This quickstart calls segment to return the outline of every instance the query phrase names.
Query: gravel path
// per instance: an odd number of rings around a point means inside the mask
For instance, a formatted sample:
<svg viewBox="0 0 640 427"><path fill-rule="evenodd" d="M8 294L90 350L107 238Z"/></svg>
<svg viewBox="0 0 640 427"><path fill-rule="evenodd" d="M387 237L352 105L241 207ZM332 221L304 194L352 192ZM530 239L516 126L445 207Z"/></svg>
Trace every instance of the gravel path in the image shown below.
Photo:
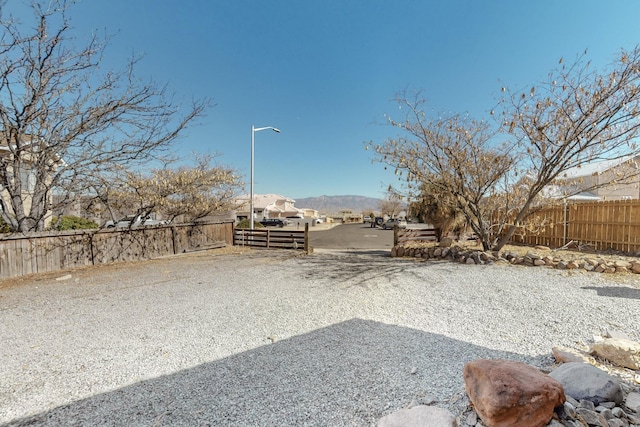
<svg viewBox="0 0 640 427"><path fill-rule="evenodd" d="M606 330L622 331L640 341L640 285L636 276L619 276L511 266L474 266L391 258L378 252L343 253L327 251L304 257L285 251L251 251L237 254L204 253L133 264L124 264L76 271L68 281L57 281L55 275L0 283L0 425L281 426L368 426L386 414L413 403L436 403L455 412L464 388L461 373L465 362L479 358L506 358L541 365L549 363L551 345L574 345Z"/></svg>

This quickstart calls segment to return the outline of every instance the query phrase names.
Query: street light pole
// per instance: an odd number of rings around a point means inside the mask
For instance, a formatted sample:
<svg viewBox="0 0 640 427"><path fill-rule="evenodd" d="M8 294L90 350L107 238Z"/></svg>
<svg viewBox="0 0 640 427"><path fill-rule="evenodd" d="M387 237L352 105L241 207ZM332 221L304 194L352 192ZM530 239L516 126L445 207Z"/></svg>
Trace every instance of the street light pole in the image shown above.
<svg viewBox="0 0 640 427"><path fill-rule="evenodd" d="M277 133L280 133L280 130L274 127L269 126L265 127L255 128L252 124L251 143L251 157L250 180L250 229L254 229L254 150L255 132L266 130L270 129Z"/></svg>

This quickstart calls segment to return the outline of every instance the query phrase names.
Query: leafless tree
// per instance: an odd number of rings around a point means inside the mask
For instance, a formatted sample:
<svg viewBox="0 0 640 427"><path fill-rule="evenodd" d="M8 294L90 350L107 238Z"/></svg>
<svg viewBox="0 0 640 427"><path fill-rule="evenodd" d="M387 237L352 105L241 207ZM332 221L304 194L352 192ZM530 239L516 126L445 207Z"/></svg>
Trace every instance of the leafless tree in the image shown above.
<svg viewBox="0 0 640 427"><path fill-rule="evenodd" d="M568 197L580 191L588 191L626 181L638 175L639 171L633 160L637 147L634 141L640 128L640 49L630 51L623 51L618 59L604 72L592 71L585 55L578 57L570 67L560 60L560 66L549 74L548 79L524 92L503 89L504 96L498 107L499 128L495 129L487 122L473 120L461 114L441 114L434 117L424 109L425 100L418 94L410 96L403 92L397 100L407 113L402 120L389 119L390 124L402 130L403 135L374 146L377 160L394 167L399 175L404 174L410 192L426 188L445 200L451 200L454 207L462 213L486 249L500 250L528 217L539 209L553 186L563 188L562 197ZM590 186L563 186L568 170L601 160L625 160L629 165L607 181L602 180Z"/></svg>
<svg viewBox="0 0 640 427"><path fill-rule="evenodd" d="M439 188L428 187L426 183L422 183L415 199L411 202L410 207L413 216L417 217L421 222L430 224L435 228L438 240L455 230L459 232L458 234L464 230L466 223L464 216L457 206L456 199L451 193L443 193Z"/></svg>
<svg viewBox="0 0 640 427"><path fill-rule="evenodd" d="M207 216L228 212L236 208L237 197L243 186L239 174L232 168L215 163L210 156L196 157L196 166L184 166L175 168L167 167L146 173L127 171L123 171L115 182L95 192L101 194L100 205L112 212L128 209L132 213L146 217L153 213L161 213L164 219L173 220L178 217L187 222L201 219Z"/></svg>
<svg viewBox="0 0 640 427"><path fill-rule="evenodd" d="M476 234L489 246L495 234L490 226L491 209L487 202L487 197L498 192L500 183L507 175L514 162L507 146L495 143L495 133L487 123L473 120L466 116L455 114L430 117L424 109L425 102L419 93L410 95L403 93L396 99L407 115L401 120L389 119L389 123L403 131L403 136L389 139L385 143L373 146L378 160L394 167L397 175L403 176L407 184L407 191L414 196L427 189L449 208L461 212Z"/></svg>
<svg viewBox="0 0 640 427"><path fill-rule="evenodd" d="M99 187L96 182L107 180L116 166L133 170L168 155L172 144L188 125L201 115L209 104L208 100L193 101L189 108L181 111L165 87L150 81L144 82L135 78L134 69L139 58L132 58L123 70L103 72L101 64L109 38L94 36L80 48L76 47L67 13L70 2L66 0L32 2L34 26L16 21L4 8L0 22L0 172L0 216L16 232L44 229L46 218L54 207L52 194L60 205L70 204L77 196Z"/></svg>
<svg viewBox="0 0 640 427"><path fill-rule="evenodd" d="M387 215L394 218L404 209L404 204L402 199L402 195L390 189L387 193L386 199L381 200L379 208L383 216Z"/></svg>

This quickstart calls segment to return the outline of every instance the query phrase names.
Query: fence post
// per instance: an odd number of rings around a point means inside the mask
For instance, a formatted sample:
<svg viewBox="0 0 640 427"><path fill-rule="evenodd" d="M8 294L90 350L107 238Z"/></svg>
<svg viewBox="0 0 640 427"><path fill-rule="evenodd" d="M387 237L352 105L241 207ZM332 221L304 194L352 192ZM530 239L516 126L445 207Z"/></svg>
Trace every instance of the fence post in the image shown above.
<svg viewBox="0 0 640 427"><path fill-rule="evenodd" d="M565 246L567 242L566 243L567 238L568 214L568 203L565 198L564 203L564 208L563 235L563 246Z"/></svg>
<svg viewBox="0 0 640 427"><path fill-rule="evenodd" d="M395 224L393 229L394 233L394 243L393 245L394 247L398 245L398 238L399 228L397 224Z"/></svg>
<svg viewBox="0 0 640 427"><path fill-rule="evenodd" d="M176 235L176 229L175 225L172 225L171 228L172 239L173 253L175 255L177 254Z"/></svg>
<svg viewBox="0 0 640 427"><path fill-rule="evenodd" d="M94 240L95 232L90 232L89 235L90 257L91 255L91 265L96 265L95 262L94 242Z"/></svg>
<svg viewBox="0 0 640 427"><path fill-rule="evenodd" d="M306 254L309 254L309 223L307 222L305 223L304 238L304 250Z"/></svg>

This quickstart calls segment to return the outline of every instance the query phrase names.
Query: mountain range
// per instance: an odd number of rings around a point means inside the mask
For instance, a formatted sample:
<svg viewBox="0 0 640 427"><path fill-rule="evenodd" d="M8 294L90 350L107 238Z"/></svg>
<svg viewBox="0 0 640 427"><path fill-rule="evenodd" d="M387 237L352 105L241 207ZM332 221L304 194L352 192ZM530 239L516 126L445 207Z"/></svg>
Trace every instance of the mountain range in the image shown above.
<svg viewBox="0 0 640 427"><path fill-rule="evenodd" d="M337 214L339 211L349 209L356 213L363 213L376 212L380 210L380 204L384 199L374 198L363 196L351 195L329 196L323 195L323 196L295 199L295 207L300 208L315 209L321 214Z"/></svg>

